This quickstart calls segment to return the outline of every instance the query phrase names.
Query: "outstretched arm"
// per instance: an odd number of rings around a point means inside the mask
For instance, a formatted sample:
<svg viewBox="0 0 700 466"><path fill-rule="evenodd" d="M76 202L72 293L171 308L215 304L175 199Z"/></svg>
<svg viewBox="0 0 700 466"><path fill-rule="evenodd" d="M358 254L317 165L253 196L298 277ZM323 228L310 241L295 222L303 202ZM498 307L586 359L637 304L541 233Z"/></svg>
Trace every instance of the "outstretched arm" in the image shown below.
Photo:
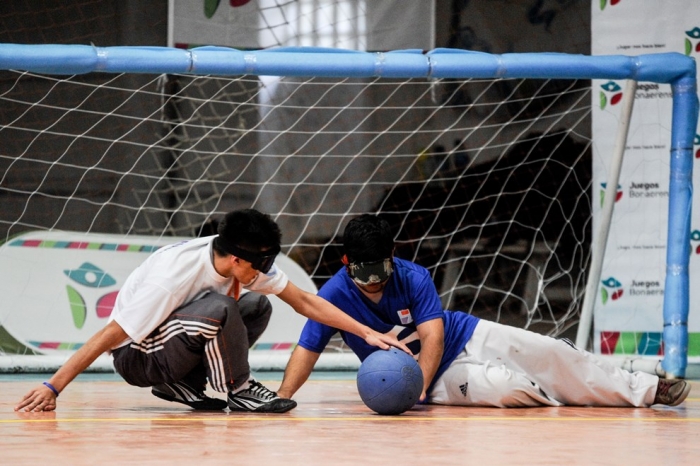
<svg viewBox="0 0 700 466"><path fill-rule="evenodd" d="M103 353L128 338L121 326L114 321L110 321L105 327L90 338L51 378L48 382L60 393L73 379L90 365ZM56 396L50 388L41 384L25 395L15 408L15 411L51 411L56 409Z"/></svg>
<svg viewBox="0 0 700 466"><path fill-rule="evenodd" d="M335 328L352 333L362 338L369 344L385 350L392 346L399 348L410 354L412 354L406 345L398 341L394 335L382 334L358 322L329 302L318 296L302 290L290 281L278 297L288 304L298 313L308 318Z"/></svg>
<svg viewBox="0 0 700 466"><path fill-rule="evenodd" d="M319 358L320 354L308 350L298 345L294 350L286 367L281 385L277 392L280 397L287 398L291 398L306 381L310 375L316 362Z"/></svg>
<svg viewBox="0 0 700 466"><path fill-rule="evenodd" d="M421 344L421 350L418 357L418 363L423 373L424 383L420 401L424 401L427 395L427 391L436 373L443 355L444 347L444 324L443 320L438 318L424 322L416 327Z"/></svg>

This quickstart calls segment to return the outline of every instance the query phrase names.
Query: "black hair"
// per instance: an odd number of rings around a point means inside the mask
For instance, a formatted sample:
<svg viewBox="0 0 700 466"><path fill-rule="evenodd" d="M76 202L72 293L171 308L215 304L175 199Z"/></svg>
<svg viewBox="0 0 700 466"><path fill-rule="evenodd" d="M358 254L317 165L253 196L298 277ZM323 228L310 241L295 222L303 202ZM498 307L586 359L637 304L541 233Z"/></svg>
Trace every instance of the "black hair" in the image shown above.
<svg viewBox="0 0 700 466"><path fill-rule="evenodd" d="M375 262L392 256L394 248L394 238L389 223L385 220L375 215L365 214L351 220L344 230L343 241L344 250L349 262Z"/></svg>
<svg viewBox="0 0 700 466"><path fill-rule="evenodd" d="M218 225L217 231L219 236L214 239L213 247L216 252L223 255L231 254L231 246L238 247L253 252L279 248L282 235L279 227L269 215L253 209L243 209L228 213Z"/></svg>

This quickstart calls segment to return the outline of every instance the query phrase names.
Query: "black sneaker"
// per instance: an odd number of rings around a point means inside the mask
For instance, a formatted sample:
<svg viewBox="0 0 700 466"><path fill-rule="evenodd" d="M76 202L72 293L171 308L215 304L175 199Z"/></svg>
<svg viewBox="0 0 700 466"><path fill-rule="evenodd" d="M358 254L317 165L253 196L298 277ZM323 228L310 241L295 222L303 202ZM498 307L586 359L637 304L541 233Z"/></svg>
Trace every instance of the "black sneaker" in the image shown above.
<svg viewBox="0 0 700 466"><path fill-rule="evenodd" d="M249 382L249 387L235 393L229 392L228 397L228 406L231 411L242 411L264 413L283 413L288 411L297 406L296 402L290 399L281 398L275 393L256 381L252 379Z"/></svg>
<svg viewBox="0 0 700 466"><path fill-rule="evenodd" d="M201 391L197 390L182 382L161 384L153 387L151 391L153 395L164 400L182 403L196 410L206 410L211 411L224 410L229 404L224 400L208 397Z"/></svg>
<svg viewBox="0 0 700 466"><path fill-rule="evenodd" d="M675 379L669 380L660 378L657 386L657 390L653 404L661 404L671 406L676 406L683 402L690 392L691 387L689 383L681 379Z"/></svg>

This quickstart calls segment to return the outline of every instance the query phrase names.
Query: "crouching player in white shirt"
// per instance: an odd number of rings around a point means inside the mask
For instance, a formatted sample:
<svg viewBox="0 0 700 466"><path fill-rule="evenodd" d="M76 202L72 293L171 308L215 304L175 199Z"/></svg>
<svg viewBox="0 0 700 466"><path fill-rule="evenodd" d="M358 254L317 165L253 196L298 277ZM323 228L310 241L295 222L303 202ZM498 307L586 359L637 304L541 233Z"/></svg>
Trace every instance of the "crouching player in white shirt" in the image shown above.
<svg viewBox="0 0 700 466"><path fill-rule="evenodd" d="M218 235L195 239L167 246L154 253L128 277L117 298L109 323L86 342L50 379L27 393L14 409L28 411L50 411L55 409L57 397L74 378L106 351L111 351L116 371L131 385L152 388L152 393L159 398L184 404L199 410L222 410L282 413L294 408L297 402L279 396L251 378L247 350L266 328L272 308L265 294L275 294L299 313L311 319L356 335L371 346L386 349L394 345L409 350L393 336L381 334L358 322L331 304L291 283L285 273L274 266L274 259L280 251L281 233L277 224L267 215L252 209L228 213L218 227ZM209 397L204 394L207 380L215 391L227 393L227 400ZM242 287L252 292L239 295Z"/></svg>

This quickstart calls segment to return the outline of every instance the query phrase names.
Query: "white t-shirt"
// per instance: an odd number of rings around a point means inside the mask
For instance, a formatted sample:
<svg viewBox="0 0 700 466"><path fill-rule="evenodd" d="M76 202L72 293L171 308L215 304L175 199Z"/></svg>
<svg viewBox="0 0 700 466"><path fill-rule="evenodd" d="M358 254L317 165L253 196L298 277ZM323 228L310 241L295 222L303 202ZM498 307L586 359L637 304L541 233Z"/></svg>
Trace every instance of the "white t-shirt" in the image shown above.
<svg viewBox="0 0 700 466"><path fill-rule="evenodd" d="M135 270L131 273L120 290L109 320L115 320L124 330L130 338L117 346L121 347L133 341L140 343L177 308L202 297L209 292L226 294L232 283L233 278L222 277L215 269L212 262L212 242L215 235L181 242L161 248L150 256ZM274 265L267 274L260 273L251 283L242 285L245 289L265 294L277 294L284 290L288 282L288 276Z"/></svg>

